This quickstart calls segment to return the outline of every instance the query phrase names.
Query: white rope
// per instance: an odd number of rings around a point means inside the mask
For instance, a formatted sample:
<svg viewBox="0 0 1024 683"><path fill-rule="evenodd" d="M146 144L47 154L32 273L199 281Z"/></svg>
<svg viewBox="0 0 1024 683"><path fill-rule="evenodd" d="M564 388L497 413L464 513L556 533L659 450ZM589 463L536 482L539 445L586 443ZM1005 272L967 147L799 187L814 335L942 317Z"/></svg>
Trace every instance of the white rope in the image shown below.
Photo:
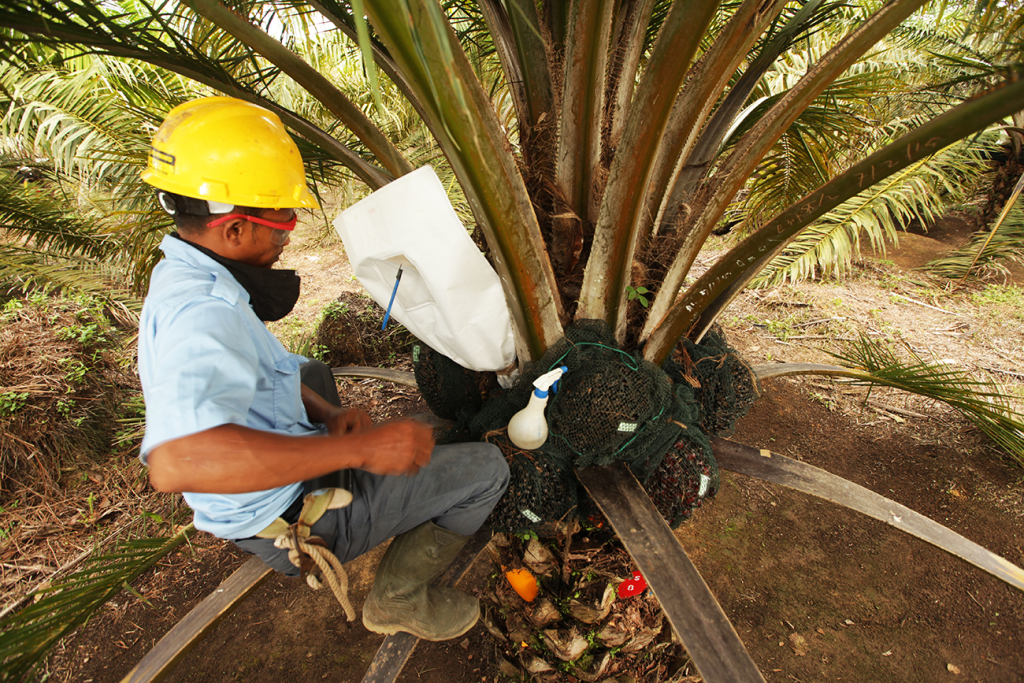
<svg viewBox="0 0 1024 683"><path fill-rule="evenodd" d="M301 567L301 553L308 555L318 566L335 596L346 614L348 621L355 621L355 612L347 595L348 587L348 578L342 564L332 552L323 546L307 543L290 531L279 536L274 541L275 547L288 550L288 558L296 567ZM307 577L307 583L314 589L319 589L322 585L311 572Z"/></svg>

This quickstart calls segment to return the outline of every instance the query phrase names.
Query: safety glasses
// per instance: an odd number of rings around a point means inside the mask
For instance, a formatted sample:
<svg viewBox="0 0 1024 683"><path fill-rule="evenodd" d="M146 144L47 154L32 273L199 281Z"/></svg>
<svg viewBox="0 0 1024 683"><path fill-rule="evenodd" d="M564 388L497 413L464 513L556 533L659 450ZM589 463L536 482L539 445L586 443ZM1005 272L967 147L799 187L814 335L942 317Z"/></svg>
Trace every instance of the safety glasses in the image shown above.
<svg viewBox="0 0 1024 683"><path fill-rule="evenodd" d="M284 246L289 240L297 222L297 217L294 213L290 220L281 222L273 221L258 217L244 214L230 213L209 222L207 226L214 227L235 218L239 218L271 228L271 242L278 246Z"/></svg>

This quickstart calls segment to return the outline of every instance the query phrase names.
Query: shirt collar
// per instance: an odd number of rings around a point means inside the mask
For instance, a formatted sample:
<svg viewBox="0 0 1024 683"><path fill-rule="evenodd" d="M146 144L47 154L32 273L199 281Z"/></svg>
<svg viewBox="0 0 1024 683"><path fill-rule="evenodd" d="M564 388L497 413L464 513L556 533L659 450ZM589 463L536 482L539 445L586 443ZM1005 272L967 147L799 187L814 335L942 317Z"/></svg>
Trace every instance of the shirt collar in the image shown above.
<svg viewBox="0 0 1024 683"><path fill-rule="evenodd" d="M236 296L247 303L251 300L247 290L240 285L228 269L196 248L189 242L172 234L166 234L159 246L167 258L182 261L204 271L210 272L219 284L225 284L230 283L237 292Z"/></svg>

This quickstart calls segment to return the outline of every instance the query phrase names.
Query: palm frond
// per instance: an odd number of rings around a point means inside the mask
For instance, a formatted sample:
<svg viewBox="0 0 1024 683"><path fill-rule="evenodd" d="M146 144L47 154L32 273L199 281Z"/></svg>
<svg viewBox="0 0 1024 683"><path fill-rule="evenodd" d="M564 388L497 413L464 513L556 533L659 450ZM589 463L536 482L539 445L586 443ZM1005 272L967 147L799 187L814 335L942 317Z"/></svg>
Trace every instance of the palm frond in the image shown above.
<svg viewBox="0 0 1024 683"><path fill-rule="evenodd" d="M337 161L351 168L363 181L378 187L391 176L361 157L368 152L364 145L351 148L339 142L314 124L286 108L275 99L279 82L286 81L280 69L257 55L243 43L188 8L185 3L162 2L152 7L149 3L118 5L70 0L12 0L0 5L0 24L11 29L9 39L0 42L0 59L30 69L38 65L26 60L19 50L29 45L50 47L57 53L70 54L73 49L89 53L138 60L185 77L217 92L241 98L264 106L278 114L286 124L321 147ZM273 3L251 3L254 19L240 23L250 28L255 24L271 25L276 19ZM284 36L291 46L297 44L288 36ZM304 68L303 74L316 73Z"/></svg>
<svg viewBox="0 0 1024 683"><path fill-rule="evenodd" d="M138 271L145 259L140 257L155 250L155 239L131 230L118 234L119 218L84 206L80 208L69 207L59 185L47 174L37 183L18 183L12 174L0 170L0 229L5 239L0 245L0 288L6 292L27 290L33 288L60 288L87 293L137 309L140 303L129 291L130 282L136 282L135 292L141 291L141 282L148 277L148 271Z"/></svg>
<svg viewBox="0 0 1024 683"><path fill-rule="evenodd" d="M845 349L830 353L853 371L852 382L857 385L891 387L943 402L955 409L1019 463L1024 464L1024 415L1008 403L1005 393L993 382L975 377L967 372L939 362L928 362L907 346L905 357L899 356L889 344L862 336L858 341L848 342Z"/></svg>
<svg viewBox="0 0 1024 683"><path fill-rule="evenodd" d="M746 229L753 229L870 150L876 149L913 126L939 113L972 92L995 72L990 60L960 39L962 24L954 21L937 26L922 15L898 28L836 81L798 118L756 169L748 186ZM818 32L800 48L784 55L763 78L755 93L767 99L732 134L733 140L741 136L829 47L837 32L833 26Z"/></svg>
<svg viewBox="0 0 1024 683"><path fill-rule="evenodd" d="M985 231L974 234L967 245L957 249L949 255L925 264L924 269L934 274L950 278L963 278L968 272L976 258L982 277L1005 270L999 261L1007 260L1024 261L1024 207L1018 205L1010 209L1005 219L987 243L989 232ZM984 244L984 250L979 253Z"/></svg>
<svg viewBox="0 0 1024 683"><path fill-rule="evenodd" d="M0 133L23 156L47 160L55 186L71 188L72 200L105 230L93 230L105 246L105 258L120 263L134 292L145 291L150 271L161 256L156 246L171 225L164 212L156 210L152 189L141 181L139 172L147 157L150 136L167 110L202 93L184 79L146 64L93 55L25 71L10 66L0 67L0 81L11 98L0 98L7 111ZM82 240L83 232L60 223L69 219L66 199L51 207L35 206L36 217L28 218L29 207L10 209L9 233L35 240L35 248L51 248L45 240L50 233L69 240ZM314 184L336 184L352 177L332 153L308 139L296 138ZM363 93L361 67L350 55L352 49L336 38L317 41L326 62L339 55L332 72L349 92ZM339 137L348 143L359 144L309 93L282 80L274 96L295 106L312 120L324 122L344 133ZM390 120L382 128L397 140L423 135L424 126L392 85L387 88ZM70 284L61 269L43 264L34 255L22 254L16 259L6 258L8 268L33 265L18 277L38 283ZM72 252L83 257L91 254L76 243Z"/></svg>
<svg viewBox="0 0 1024 683"><path fill-rule="evenodd" d="M118 593L132 581L192 535L196 529L190 524L170 538L155 538L129 541L119 544L109 552L96 554L87 561L83 569L55 584L36 592L32 604L0 621L0 681L14 683L19 681L35 667L53 643L87 621L97 608Z"/></svg>
<svg viewBox="0 0 1024 683"><path fill-rule="evenodd" d="M916 128L855 164L781 213L718 259L675 301L667 297L656 297L649 317L659 321L651 327L644 353L646 359L662 363L674 345L685 333L700 339L723 309L748 283L806 227L854 195L953 144L1018 111L1024 89L1024 80L1012 79L961 104ZM661 286L676 286L680 259L678 255Z"/></svg>
<svg viewBox="0 0 1024 683"><path fill-rule="evenodd" d="M95 3L76 0L49 0L42 2L19 0L4 3L0 8L0 23L15 30L0 47L0 55L7 61L32 67L18 50L28 44L48 46L68 56L75 55L65 46L76 45L90 53L140 59L182 74L208 85L257 92L264 91L277 76L277 70L252 61L251 51L190 11L181 3L160 2L158 7L139 8L137 12L108 3Z"/></svg>
<svg viewBox="0 0 1024 683"><path fill-rule="evenodd" d="M138 163L146 158L150 130L140 124L154 123L155 114L143 118L146 112L136 111L127 116L123 92L129 91L134 76L123 69L110 70L117 63L112 60L93 59L79 71L47 70L25 75L19 82L15 97L7 111L0 134L20 137L36 154L51 160L57 173L74 177L86 188L102 185L117 185L137 174Z"/></svg>
<svg viewBox="0 0 1024 683"><path fill-rule="evenodd" d="M5 296L13 292L23 292L37 289L47 291L57 289L92 295L136 312L141 311L141 300L125 289L113 284L120 280L120 273L95 261L75 258L54 259L47 253L22 247L0 244L0 293Z"/></svg>
<svg viewBox="0 0 1024 683"><path fill-rule="evenodd" d="M844 202L807 228L753 280L754 287L775 285L788 280L797 281L813 277L846 272L859 255L861 239L866 236L874 250L884 251L886 239L898 245L898 233L915 219L925 226L932 224L945 208L964 199L964 192L987 170L982 157L996 146L996 136L989 133L973 141L965 141L949 147L931 158L915 164Z"/></svg>
<svg viewBox="0 0 1024 683"><path fill-rule="evenodd" d="M19 183L12 173L0 171L0 223L9 241L19 239L30 242L34 249L47 251L61 257L77 256L96 259L106 258L116 253L116 246L97 226L98 216L80 215L70 209L59 187L44 179L37 184Z"/></svg>
<svg viewBox="0 0 1024 683"><path fill-rule="evenodd" d="M148 155L149 138L168 109L196 95L195 85L178 76L142 63L92 55L20 69L10 65L0 65L0 81L4 86L0 98L0 106L4 112L0 135L21 154L45 165L73 203L87 205L101 199L106 200L102 213L155 208L151 190L142 184L138 174Z"/></svg>
<svg viewBox="0 0 1024 683"><path fill-rule="evenodd" d="M1002 55L1019 59L1024 49L1024 14L1019 0L1004 2L996 0L977 0L972 3L966 3L968 9L972 11L970 26L966 32L979 40L989 39L995 36L995 42L999 47Z"/></svg>

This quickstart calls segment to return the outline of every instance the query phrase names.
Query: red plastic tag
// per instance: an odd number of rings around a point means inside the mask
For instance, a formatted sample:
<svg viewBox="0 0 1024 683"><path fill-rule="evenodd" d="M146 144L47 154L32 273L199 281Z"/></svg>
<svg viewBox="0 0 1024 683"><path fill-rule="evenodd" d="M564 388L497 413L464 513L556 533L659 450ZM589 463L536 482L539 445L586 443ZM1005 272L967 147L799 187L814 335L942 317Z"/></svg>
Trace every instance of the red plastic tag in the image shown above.
<svg viewBox="0 0 1024 683"><path fill-rule="evenodd" d="M632 579L621 582L618 588L618 596L623 599L641 594L647 588L647 584L640 571L634 571Z"/></svg>

